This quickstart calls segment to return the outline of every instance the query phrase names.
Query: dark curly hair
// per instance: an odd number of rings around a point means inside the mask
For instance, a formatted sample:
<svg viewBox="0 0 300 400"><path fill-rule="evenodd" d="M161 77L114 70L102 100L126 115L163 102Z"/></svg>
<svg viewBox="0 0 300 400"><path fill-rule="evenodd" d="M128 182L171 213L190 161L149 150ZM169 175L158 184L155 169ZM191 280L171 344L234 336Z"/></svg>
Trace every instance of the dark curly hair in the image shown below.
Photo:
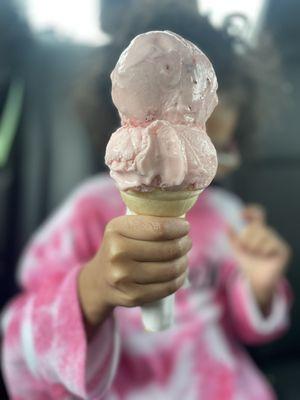
<svg viewBox="0 0 300 400"><path fill-rule="evenodd" d="M136 35L151 30L168 30L173 31L196 44L210 58L217 75L219 87L219 95L225 94L234 107L239 107L239 118L236 130L236 136L240 143L256 130L262 118L269 118L267 109L268 101L261 93L270 93L270 88L278 87L278 59L269 40L260 40L260 48L254 48L248 45L239 35L232 33L234 18L228 18L223 27L217 28L212 25L207 17L201 15L192 7L175 0L161 0L160 5L148 0L135 3L135 7L123 17L121 26L113 35L111 43L100 50L100 54L92 61L94 73L90 71L88 89L86 93L94 92L94 96L87 96L85 101L81 101L81 108L100 151L99 161L103 159L106 144L111 133L119 124L119 119L117 111L112 103L110 93L111 86L109 76L121 52Z"/></svg>

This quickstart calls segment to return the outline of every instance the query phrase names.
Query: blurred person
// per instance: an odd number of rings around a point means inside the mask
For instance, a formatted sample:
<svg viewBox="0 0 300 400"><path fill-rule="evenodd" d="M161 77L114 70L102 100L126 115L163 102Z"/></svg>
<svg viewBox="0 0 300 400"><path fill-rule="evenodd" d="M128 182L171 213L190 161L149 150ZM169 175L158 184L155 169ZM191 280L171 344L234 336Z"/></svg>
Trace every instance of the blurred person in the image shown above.
<svg viewBox="0 0 300 400"><path fill-rule="evenodd" d="M244 351L242 343L258 344L274 339L287 329L290 298L288 285L283 277L289 258L289 247L282 238L267 225L263 210L258 207L245 208L235 196L220 188L207 188L189 214L187 223L179 219L136 216L122 216L125 211L117 190L108 176L100 175L83 184L35 235L23 255L19 273L19 281L23 291L7 308L3 322L4 334L3 363L6 379L12 399L44 398L61 399L68 397L90 399L151 399L155 397L166 399L273 399L276 395ZM220 164L219 177L223 177L238 166L238 151L233 139L237 132L254 127L251 107L257 100L257 81L247 71L244 56L236 50L236 39L225 30L217 30L204 18L181 6L170 9L156 8L152 13L144 9L112 44L107 64L119 55L119 51L135 34L152 29L170 29L199 45L211 59L220 83L220 103L208 124L208 131L218 150L224 154ZM190 286L178 290L176 302L177 323L172 330L151 334L143 332L138 306L170 294L182 286L188 265ZM109 127L104 114L102 119L98 119L99 153L103 152ZM99 96L100 107L114 115L106 96ZM98 88L108 88L107 82L99 81Z"/></svg>

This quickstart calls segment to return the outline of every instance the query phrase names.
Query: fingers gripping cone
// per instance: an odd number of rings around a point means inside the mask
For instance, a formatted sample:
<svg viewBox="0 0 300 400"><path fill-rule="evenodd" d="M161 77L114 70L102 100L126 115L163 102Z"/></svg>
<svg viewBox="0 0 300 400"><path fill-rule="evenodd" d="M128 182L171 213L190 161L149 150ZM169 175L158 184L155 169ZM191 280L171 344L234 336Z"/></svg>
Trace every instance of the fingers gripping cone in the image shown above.
<svg viewBox="0 0 300 400"><path fill-rule="evenodd" d="M186 190L175 192L169 191L155 190L151 192L138 192L129 190L127 191L121 191L121 196L127 207L127 214L134 214L165 217L185 217L186 212L192 208L202 191L200 190ZM144 326L147 331L155 332L167 329L172 326L174 319L174 304L175 296L173 294L165 298L142 306L142 318Z"/></svg>

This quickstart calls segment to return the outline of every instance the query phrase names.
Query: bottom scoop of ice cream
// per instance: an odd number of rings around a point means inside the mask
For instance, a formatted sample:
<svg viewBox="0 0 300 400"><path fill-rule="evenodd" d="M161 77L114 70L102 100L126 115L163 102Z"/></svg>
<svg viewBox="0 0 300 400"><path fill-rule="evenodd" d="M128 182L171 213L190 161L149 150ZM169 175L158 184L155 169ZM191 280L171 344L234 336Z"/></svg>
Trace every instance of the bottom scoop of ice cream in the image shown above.
<svg viewBox="0 0 300 400"><path fill-rule="evenodd" d="M215 175L217 168L217 158L216 151L206 132L198 128L182 125L174 125L166 121L158 120L145 127L121 127L111 137L106 150L105 161L109 168L111 176L116 182L120 190L150 191L154 189L171 190L196 190L206 188L211 182Z"/></svg>

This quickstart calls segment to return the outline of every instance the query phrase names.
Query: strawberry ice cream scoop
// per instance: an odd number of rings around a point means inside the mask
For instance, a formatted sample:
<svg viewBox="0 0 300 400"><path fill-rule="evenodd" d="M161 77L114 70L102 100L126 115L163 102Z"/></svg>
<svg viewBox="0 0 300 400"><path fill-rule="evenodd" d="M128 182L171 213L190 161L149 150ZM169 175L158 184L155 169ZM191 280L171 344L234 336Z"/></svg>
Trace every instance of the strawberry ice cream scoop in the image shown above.
<svg viewBox="0 0 300 400"><path fill-rule="evenodd" d="M154 189L173 190L196 190L206 188L211 182L216 173L217 165L217 158L216 151L209 137L203 130L191 126L171 124L167 121L155 121L145 127L121 127L112 135L107 147L105 160L110 169L111 176L116 182L120 190L134 189L140 191L150 191Z"/></svg>
<svg viewBox="0 0 300 400"><path fill-rule="evenodd" d="M124 51L121 55L111 75L112 83L112 98L120 114L123 124L140 126L155 120L166 120L175 124L186 124L204 127L206 121L211 114L217 103L217 82L214 70L210 62L203 52L193 44L174 33L167 31L154 31L138 35Z"/></svg>

